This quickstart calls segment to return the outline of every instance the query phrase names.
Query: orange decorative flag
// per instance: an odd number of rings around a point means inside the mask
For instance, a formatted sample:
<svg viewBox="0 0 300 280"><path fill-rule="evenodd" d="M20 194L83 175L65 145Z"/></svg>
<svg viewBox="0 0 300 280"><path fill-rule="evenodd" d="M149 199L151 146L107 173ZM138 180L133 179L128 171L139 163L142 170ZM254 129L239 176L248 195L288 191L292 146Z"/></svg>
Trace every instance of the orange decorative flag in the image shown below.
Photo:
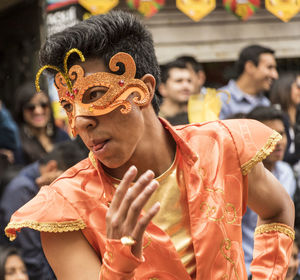
<svg viewBox="0 0 300 280"><path fill-rule="evenodd" d="M298 0L265 0L265 5L266 9L280 19L285 22L287 22L293 17L300 11L300 1Z"/></svg>
<svg viewBox="0 0 300 280"><path fill-rule="evenodd" d="M176 0L176 4L177 8L193 20L198 21L207 15L215 9L216 5L216 0Z"/></svg>
<svg viewBox="0 0 300 280"><path fill-rule="evenodd" d="M138 12L142 14L144 17L149 18L156 14L164 5L165 4L165 0L127 0L127 3L130 8L138 10Z"/></svg>
<svg viewBox="0 0 300 280"><path fill-rule="evenodd" d="M223 5L228 12L232 13L240 19L244 21L248 20L256 11L260 6L260 0L223 0Z"/></svg>
<svg viewBox="0 0 300 280"><path fill-rule="evenodd" d="M107 13L112 9L119 4L119 0L78 0L79 4L82 6L92 14L92 15L103 14Z"/></svg>

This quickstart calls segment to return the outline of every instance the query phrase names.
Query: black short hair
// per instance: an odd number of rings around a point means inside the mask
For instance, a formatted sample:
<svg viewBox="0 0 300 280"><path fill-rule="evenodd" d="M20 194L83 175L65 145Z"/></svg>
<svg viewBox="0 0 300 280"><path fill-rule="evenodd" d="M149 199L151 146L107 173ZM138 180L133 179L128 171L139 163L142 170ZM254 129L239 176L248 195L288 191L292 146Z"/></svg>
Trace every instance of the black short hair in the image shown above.
<svg viewBox="0 0 300 280"><path fill-rule="evenodd" d="M249 119L253 119L262 122L267 121L278 120L282 121L284 124L284 115L282 111L274 106L256 106L252 111L247 114L247 118Z"/></svg>
<svg viewBox="0 0 300 280"><path fill-rule="evenodd" d="M94 16L90 18L51 36L45 42L40 51L40 61L42 66L47 64L56 66L63 70L63 60L66 52L73 48L79 49L84 55L86 59L98 58L103 60L105 66L109 69L108 65L111 57L118 52L125 52L131 55L135 61L136 65L136 78L141 78L147 73L151 74L155 77L157 87L159 83L159 68L153 44L152 36L150 32L136 17L129 13L122 11L113 11L107 14ZM78 61L78 55L71 55L67 63L69 67ZM153 97L152 104L155 111L157 114L159 109L156 96Z"/></svg>
<svg viewBox="0 0 300 280"><path fill-rule="evenodd" d="M292 102L291 100L291 96L292 84L296 81L298 74L296 73L284 73L279 76L279 79L275 80L270 92L270 100L272 104L279 104L284 112L287 112Z"/></svg>
<svg viewBox="0 0 300 280"><path fill-rule="evenodd" d="M187 55L183 55L176 58L178 60L182 60L187 64L192 66L193 70L197 73L200 71L203 71L204 69L201 63L197 61L195 57Z"/></svg>
<svg viewBox="0 0 300 280"><path fill-rule="evenodd" d="M239 57L236 63L236 67L237 77L238 77L244 72L244 68L247 61L252 61L255 66L258 66L260 55L263 54L268 53L273 55L276 53L273 49L265 47L258 45L250 45L241 50Z"/></svg>
<svg viewBox="0 0 300 280"><path fill-rule="evenodd" d="M163 65L161 65L161 83L166 83L169 77L170 70L175 68L184 69L188 69L188 67L184 61L180 59L176 59L176 60L170 62Z"/></svg>
<svg viewBox="0 0 300 280"><path fill-rule="evenodd" d="M235 113L225 118L227 119L243 119L247 118L247 114L243 112L239 112Z"/></svg>
<svg viewBox="0 0 300 280"><path fill-rule="evenodd" d="M51 160L56 160L58 169L64 171L76 164L80 161L86 158L86 152L82 150L78 143L70 140L66 140L68 141L61 142L55 145L53 149L50 153L45 155L42 159L38 160L41 165L44 165Z"/></svg>

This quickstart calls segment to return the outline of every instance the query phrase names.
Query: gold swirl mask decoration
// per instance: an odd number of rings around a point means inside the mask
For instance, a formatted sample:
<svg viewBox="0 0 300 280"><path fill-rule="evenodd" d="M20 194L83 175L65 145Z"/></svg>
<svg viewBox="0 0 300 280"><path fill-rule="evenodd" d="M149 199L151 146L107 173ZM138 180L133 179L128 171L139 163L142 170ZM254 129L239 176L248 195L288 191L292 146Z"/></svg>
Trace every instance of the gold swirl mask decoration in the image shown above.
<svg viewBox="0 0 300 280"><path fill-rule="evenodd" d="M66 55L64 59L64 71L60 71L52 66L48 65L43 67L54 69L58 71L55 77L55 85L58 92L60 102L66 110L69 122L74 136L77 134L75 127L75 119L79 116L100 116L109 113L121 105L121 113L126 114L130 112L132 108L131 103L126 99L133 93L137 94L133 99L133 103L139 106L144 106L150 103L150 93L145 83L139 79L135 79L136 69L136 65L134 59L128 54L124 52L120 52L116 54L110 59L109 68L110 72L115 72L119 70L118 63L124 64L124 73L120 75L107 72L97 72L85 77L85 70L79 65L73 65L68 72L67 65L67 61L69 56L72 52L76 52L80 57L82 62L86 61L81 52L77 49L71 49ZM85 101L85 95L95 90L95 88L101 88L101 96L94 99L90 102ZM68 104L67 108L64 104Z"/></svg>

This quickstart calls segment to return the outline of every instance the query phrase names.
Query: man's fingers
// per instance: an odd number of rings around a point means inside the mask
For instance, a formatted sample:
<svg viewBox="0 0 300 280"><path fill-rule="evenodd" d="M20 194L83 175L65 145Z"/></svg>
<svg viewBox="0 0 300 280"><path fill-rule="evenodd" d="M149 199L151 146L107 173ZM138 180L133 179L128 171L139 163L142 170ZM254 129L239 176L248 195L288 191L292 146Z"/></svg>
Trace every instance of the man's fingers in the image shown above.
<svg viewBox="0 0 300 280"><path fill-rule="evenodd" d="M140 215L142 210L153 193L157 188L159 184L156 180L152 180L142 191L135 199L131 204L128 210L127 218L126 219L125 224L128 225L132 225L130 229L134 229L135 226Z"/></svg>
<svg viewBox="0 0 300 280"><path fill-rule="evenodd" d="M158 212L160 208L160 203L158 202L156 202L145 215L141 218L139 220L131 236L132 236L133 239L137 241L136 246L135 244L132 248L132 253L135 255L140 255L142 250L142 245L143 235L148 225L153 218Z"/></svg>
<svg viewBox="0 0 300 280"><path fill-rule="evenodd" d="M137 174L137 169L135 166L131 166L126 172L123 178L116 191L110 206L110 211L114 211L118 209L128 189L135 178Z"/></svg>
<svg viewBox="0 0 300 280"><path fill-rule="evenodd" d="M135 203L141 193L146 189L148 184L150 183L154 176L154 173L149 170L142 175L141 175L137 181L133 186L128 189L123 199L119 208L117 217L115 218L119 220L120 221L124 221L129 219L127 218L129 209L131 209L133 204L137 206ZM130 230L133 229L136 223L137 219L134 221L132 221L132 225ZM141 208L136 207L137 211L139 211L137 217L139 216L141 209Z"/></svg>

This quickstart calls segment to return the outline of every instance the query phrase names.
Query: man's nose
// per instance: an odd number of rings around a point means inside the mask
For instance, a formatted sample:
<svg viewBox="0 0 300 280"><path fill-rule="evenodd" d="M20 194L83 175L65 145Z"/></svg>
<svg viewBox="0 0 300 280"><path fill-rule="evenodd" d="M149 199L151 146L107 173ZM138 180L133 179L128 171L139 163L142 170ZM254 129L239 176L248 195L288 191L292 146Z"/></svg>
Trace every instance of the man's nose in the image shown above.
<svg viewBox="0 0 300 280"><path fill-rule="evenodd" d="M97 124L97 120L92 116L87 116L79 115L75 117L75 127L76 131L80 131L93 129Z"/></svg>
<svg viewBox="0 0 300 280"><path fill-rule="evenodd" d="M82 130L82 129L85 130L90 129L96 126L98 121L97 120L96 118L89 109L88 107L85 107L75 103L74 106L74 122L73 122L75 130L78 131L79 129Z"/></svg>
<svg viewBox="0 0 300 280"><path fill-rule="evenodd" d="M19 280L23 280L28 279L26 273L25 273L22 271L17 271L15 276L17 277L14 279Z"/></svg>

